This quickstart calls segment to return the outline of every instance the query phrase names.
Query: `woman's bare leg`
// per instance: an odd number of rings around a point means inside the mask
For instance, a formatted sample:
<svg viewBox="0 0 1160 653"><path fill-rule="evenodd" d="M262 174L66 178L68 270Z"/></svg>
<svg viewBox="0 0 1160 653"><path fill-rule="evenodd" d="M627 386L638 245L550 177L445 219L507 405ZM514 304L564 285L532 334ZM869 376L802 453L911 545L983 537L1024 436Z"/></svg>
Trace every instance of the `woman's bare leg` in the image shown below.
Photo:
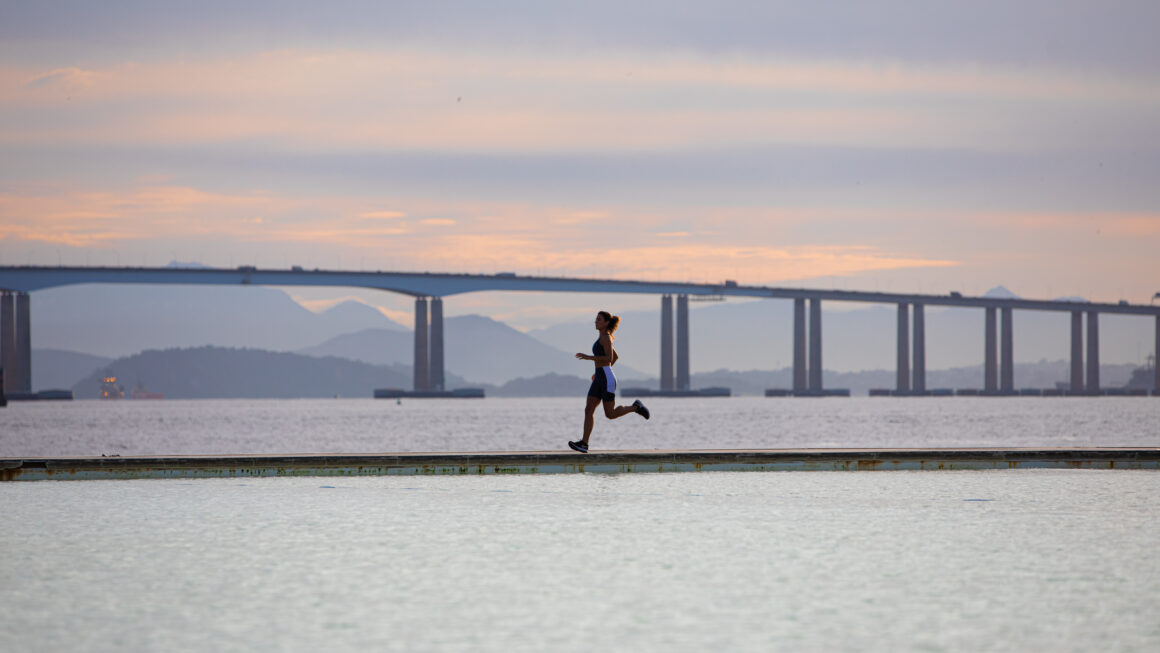
<svg viewBox="0 0 1160 653"><path fill-rule="evenodd" d="M624 415L636 413L637 411L634 406L615 406L615 401L605 401L603 404L606 418L611 419L616 419Z"/></svg>
<svg viewBox="0 0 1160 653"><path fill-rule="evenodd" d="M588 396L585 411L584 428L582 442L587 446L594 424L594 414L597 407L600 403L600 398Z"/></svg>

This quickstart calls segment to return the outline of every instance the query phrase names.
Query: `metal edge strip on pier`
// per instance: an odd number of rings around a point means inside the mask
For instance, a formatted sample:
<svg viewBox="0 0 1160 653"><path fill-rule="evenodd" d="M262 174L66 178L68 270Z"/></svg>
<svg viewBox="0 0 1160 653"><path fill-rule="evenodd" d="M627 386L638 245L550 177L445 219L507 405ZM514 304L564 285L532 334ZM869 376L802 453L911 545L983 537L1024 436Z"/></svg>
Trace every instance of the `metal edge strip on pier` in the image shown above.
<svg viewBox="0 0 1160 653"><path fill-rule="evenodd" d="M633 473L697 471L811 471L1047 469L1137 469L1160 470L1160 448L1077 448L1055 449L1014 448L958 449L811 449L795 450L611 451L582 454L563 452L398 453L390 454L199 455L0 458L0 481L168 478L218 478L298 476L459 475L575 473Z"/></svg>

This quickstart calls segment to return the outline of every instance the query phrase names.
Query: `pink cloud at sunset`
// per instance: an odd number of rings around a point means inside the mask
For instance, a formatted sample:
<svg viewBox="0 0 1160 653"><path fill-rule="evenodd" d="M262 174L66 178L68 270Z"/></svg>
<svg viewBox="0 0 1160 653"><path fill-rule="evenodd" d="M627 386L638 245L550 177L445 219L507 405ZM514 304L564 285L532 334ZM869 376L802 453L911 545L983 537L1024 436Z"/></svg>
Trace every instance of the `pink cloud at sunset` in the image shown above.
<svg viewBox="0 0 1160 653"><path fill-rule="evenodd" d="M225 238L257 244L310 243L340 246L351 251L375 251L416 269L447 259L445 252L453 252L458 269L552 270L562 274L628 278L685 279L694 271L699 279L741 274L748 279L783 280L852 274L860 271L955 265L950 261L885 254L870 246L818 246L760 247L708 242L688 243L688 231L662 233L667 243L648 245L656 217L623 215L612 242L586 228L592 223L567 220L575 215L600 217L602 212L533 206L484 206L394 201L406 211L358 210L358 205L374 205L373 200L323 197L293 198L258 192L242 195L217 194L186 187L145 185L120 193L0 194L0 210L7 218L0 230L0 242L38 241L75 247L117 248L135 241L164 242L195 238ZM461 218L423 217L424 213L455 214ZM749 218L759 225L764 213Z"/></svg>
<svg viewBox="0 0 1160 653"><path fill-rule="evenodd" d="M959 66L908 66L892 61L855 63L734 57L652 56L630 53L572 58L530 57L482 52L461 53L350 51L303 52L290 50L217 58L163 60L90 69L74 67L46 71L0 66L0 106L16 120L0 130L0 142L11 144L118 143L185 145L260 140L291 147L538 150L612 148L674 148L704 145L779 143L1012 148L1042 142L1042 130L1079 121L1093 126L1072 134L1077 139L1124 145L1127 138L1106 121L1125 111L1160 110L1160 84L1043 70L988 70ZM912 101L920 97L937 112ZM92 114L91 107L118 109ZM43 120L45 110L61 119Z"/></svg>

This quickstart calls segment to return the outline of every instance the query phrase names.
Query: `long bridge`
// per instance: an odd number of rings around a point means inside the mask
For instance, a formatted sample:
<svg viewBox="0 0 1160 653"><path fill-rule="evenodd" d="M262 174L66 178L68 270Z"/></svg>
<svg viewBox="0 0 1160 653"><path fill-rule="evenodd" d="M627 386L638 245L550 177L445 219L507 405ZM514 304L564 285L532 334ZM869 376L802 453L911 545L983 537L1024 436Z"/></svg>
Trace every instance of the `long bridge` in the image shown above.
<svg viewBox="0 0 1160 653"><path fill-rule="evenodd" d="M984 312L984 395L1014 394L1013 311L1018 310L1066 312L1071 314L1070 394L1099 394L1099 315L1108 314L1151 316L1155 322L1155 353L1160 360L1160 305L962 296L954 292L944 295L876 292L740 285L730 280L717 284L532 276L505 273L485 275L414 272L380 272L289 269L263 269L244 265L233 269L195 268L0 266L0 365L4 370L4 391L8 394L31 393L31 292L57 287L81 284L154 284L346 287L374 289L415 296L414 390L421 391L444 390L443 297L479 291L659 294L661 302L660 390L690 390L688 301L690 297L742 297L793 300L793 394L806 396L823 394L822 363L822 301L894 304L898 309L896 393L926 394L924 308L930 306L979 308ZM1154 392L1160 392L1160 366L1155 365Z"/></svg>

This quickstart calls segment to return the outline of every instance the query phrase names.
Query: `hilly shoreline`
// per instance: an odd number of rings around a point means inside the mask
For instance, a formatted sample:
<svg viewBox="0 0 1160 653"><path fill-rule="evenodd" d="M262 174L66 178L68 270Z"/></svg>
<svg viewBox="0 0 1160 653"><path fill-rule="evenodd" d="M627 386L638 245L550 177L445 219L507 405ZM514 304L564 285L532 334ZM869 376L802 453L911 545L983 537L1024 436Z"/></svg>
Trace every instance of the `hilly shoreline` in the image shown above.
<svg viewBox="0 0 1160 653"><path fill-rule="evenodd" d="M206 346L146 351L120 359L103 360L74 384L69 385L77 399L97 398L103 376L115 376L126 391L139 385L172 399L218 398L274 398L371 397L375 388L411 388L412 367L400 364L376 365L337 356L313 356L256 349ZM514 378L502 384L479 383L448 372L448 389L482 388L489 397L528 397L583 396L590 382L587 377L551 372ZM744 371L722 370L692 374L692 387L729 386L735 395L761 396L767 388L788 388L792 380L791 368L767 371L757 370ZM892 388L896 377L892 369L855 372L825 371L826 388L849 388L854 395L864 395L872 388ZM1050 388L1068 376L1068 365L1063 361L1016 364L1016 387ZM927 388L969 388L982 386L982 366L928 371ZM1125 386L1137 365L1101 365L1101 380L1104 387ZM622 382L626 386L658 388L658 378L634 378ZM55 352L58 359L67 357Z"/></svg>

